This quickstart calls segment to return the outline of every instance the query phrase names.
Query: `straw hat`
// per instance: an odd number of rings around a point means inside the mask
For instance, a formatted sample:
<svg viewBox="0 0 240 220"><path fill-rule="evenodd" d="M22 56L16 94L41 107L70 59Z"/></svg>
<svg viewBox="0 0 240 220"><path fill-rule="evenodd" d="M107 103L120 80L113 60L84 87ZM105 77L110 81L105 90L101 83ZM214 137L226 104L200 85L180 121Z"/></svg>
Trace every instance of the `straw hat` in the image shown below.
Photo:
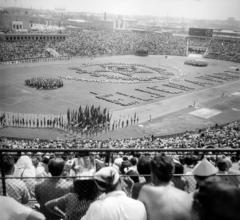
<svg viewBox="0 0 240 220"><path fill-rule="evenodd" d="M209 176L214 175L218 172L218 169L213 165L205 158L197 164L193 169L192 173L196 176L207 176L205 177Z"/></svg>

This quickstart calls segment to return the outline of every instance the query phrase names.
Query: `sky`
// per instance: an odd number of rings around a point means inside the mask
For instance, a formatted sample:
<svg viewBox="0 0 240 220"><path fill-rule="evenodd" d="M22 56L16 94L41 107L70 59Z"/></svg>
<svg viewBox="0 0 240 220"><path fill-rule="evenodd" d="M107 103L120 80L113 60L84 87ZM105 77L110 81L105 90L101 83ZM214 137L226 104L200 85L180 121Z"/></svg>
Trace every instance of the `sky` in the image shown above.
<svg viewBox="0 0 240 220"><path fill-rule="evenodd" d="M240 0L0 0L1 6L17 6L31 8L51 9L60 8L64 8L68 11L94 12L101 13L107 12L107 13L123 15L144 15L177 17L182 17L196 19L217 19L224 20L230 17L234 17L240 21Z"/></svg>

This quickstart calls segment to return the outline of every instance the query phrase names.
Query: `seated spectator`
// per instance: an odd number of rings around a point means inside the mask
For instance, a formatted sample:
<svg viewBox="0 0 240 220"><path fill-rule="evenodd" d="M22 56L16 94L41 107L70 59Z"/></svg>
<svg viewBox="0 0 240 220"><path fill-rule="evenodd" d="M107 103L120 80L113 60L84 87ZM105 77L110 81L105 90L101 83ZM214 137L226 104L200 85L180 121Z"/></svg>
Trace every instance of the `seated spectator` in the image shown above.
<svg viewBox="0 0 240 220"><path fill-rule="evenodd" d="M97 220L95 219L102 220L146 220L146 211L143 204L140 202L132 199L126 196L126 194L122 191L120 181L120 177L118 173L115 168L111 167L105 167L98 171L94 176L98 189L103 193L98 200L92 203L89 208L86 214L81 220Z"/></svg>
<svg viewBox="0 0 240 220"><path fill-rule="evenodd" d="M182 176L184 172L184 168L182 164L180 162L176 161L175 163L175 167L174 174L176 174L176 177L175 175L173 179L172 177L172 181L175 187L184 191L188 190L187 189L187 183L186 181Z"/></svg>
<svg viewBox="0 0 240 220"><path fill-rule="evenodd" d="M132 165L130 161L129 162L128 157L124 156L123 159L120 169L120 173L123 174L125 174L127 171Z"/></svg>
<svg viewBox="0 0 240 220"><path fill-rule="evenodd" d="M14 178L11 177L13 177L14 169L14 159L12 156L8 155L3 155L2 167L1 168L4 173L5 173L6 181L6 190L7 196L14 198L17 201L23 204L25 204L29 202L30 196L29 191L26 185L22 180ZM2 195L3 189L2 182L1 180L0 187L0 191Z"/></svg>
<svg viewBox="0 0 240 220"><path fill-rule="evenodd" d="M196 165L195 162L197 161L195 161L193 156L189 157L189 156L185 158L184 159L184 174L187 175L186 178L186 191L189 193L194 192L194 191L196 188L196 183L197 185L196 181L192 175L192 171L195 165Z"/></svg>
<svg viewBox="0 0 240 220"><path fill-rule="evenodd" d="M46 168L46 167L45 163L44 163L42 158L39 155L38 157L34 157L33 160L32 158L33 164L35 168L36 177L47 177L48 175Z"/></svg>
<svg viewBox="0 0 240 220"><path fill-rule="evenodd" d="M60 197L70 192L70 191L72 187L72 182L70 181L66 181L65 179L61 178L60 177L63 171L64 167L64 160L60 158L52 158L54 159L50 159L48 166L49 173L51 174L53 178L49 178L37 184L36 183L35 191L36 199L39 204L40 204L40 208L41 212L45 215L47 219L56 220L54 219L59 219L61 218L57 215L53 214L48 211L45 206L45 203L49 201Z"/></svg>
<svg viewBox="0 0 240 220"><path fill-rule="evenodd" d="M74 181L74 191L73 193L69 193L59 198L52 200L48 201L45 205L46 207L51 213L56 214L55 208L56 206L61 210L65 210L66 213L64 219L66 220L70 220L79 219L84 215L85 215L91 203L96 199L98 194L98 190L96 185L93 179L78 179Z"/></svg>
<svg viewBox="0 0 240 220"><path fill-rule="evenodd" d="M40 213L35 211L28 207L21 204L12 198L1 196L0 197L0 206L1 220L41 220L45 220L45 219L44 215Z"/></svg>
<svg viewBox="0 0 240 220"><path fill-rule="evenodd" d="M36 181L35 182L36 172L34 165L33 167L32 159L28 156L24 155L19 158L15 166L15 170L14 175L16 177L20 177L26 184L30 193L31 197L33 197L35 196L34 192ZM25 178L26 177L28 178ZM32 178L29 178L30 177Z"/></svg>
<svg viewBox="0 0 240 220"><path fill-rule="evenodd" d="M191 196L187 193L172 186L170 182L172 178L174 170L174 163L172 159L168 156L158 155L153 158L151 162L151 176L153 185L144 185L140 191L138 199L143 202L146 208L147 212L147 216L148 220L157 220L161 219L168 220L191 220L191 212L192 200Z"/></svg>
<svg viewBox="0 0 240 220"><path fill-rule="evenodd" d="M217 161L218 173L217 173L222 182L224 182L224 183L238 187L239 187L240 183L239 173L232 171L228 170L230 169L230 164L228 160L224 158L222 158Z"/></svg>
<svg viewBox="0 0 240 220"><path fill-rule="evenodd" d="M194 168L192 172L197 183L197 188L202 184L210 177L215 176L217 173L217 168L212 164L205 158L199 162Z"/></svg>
<svg viewBox="0 0 240 220"><path fill-rule="evenodd" d="M199 191L194 195L193 210L193 220L238 220L240 215L240 189L212 179L209 179L199 187Z"/></svg>
<svg viewBox="0 0 240 220"><path fill-rule="evenodd" d="M119 157L115 159L113 165L114 168L119 172L120 172L120 169L122 165L123 159L120 157Z"/></svg>
<svg viewBox="0 0 240 220"><path fill-rule="evenodd" d="M151 183L151 179L150 177L151 171L150 164L151 158L148 156L144 156L140 157L137 164L137 168L138 172L142 177L143 178L141 182L140 183L136 183L132 186L132 190L131 194L132 198L137 199L140 191L143 185Z"/></svg>
<svg viewBox="0 0 240 220"><path fill-rule="evenodd" d="M136 157L132 157L130 160L130 161L132 165L129 169L130 169L137 172L137 163L138 161Z"/></svg>

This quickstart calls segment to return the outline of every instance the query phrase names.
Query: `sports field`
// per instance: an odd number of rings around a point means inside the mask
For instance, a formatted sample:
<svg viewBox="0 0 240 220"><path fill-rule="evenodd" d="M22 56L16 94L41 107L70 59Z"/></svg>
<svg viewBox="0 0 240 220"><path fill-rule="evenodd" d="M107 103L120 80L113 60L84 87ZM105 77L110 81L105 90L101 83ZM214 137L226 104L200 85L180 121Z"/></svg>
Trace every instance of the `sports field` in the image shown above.
<svg viewBox="0 0 240 220"><path fill-rule="evenodd" d="M216 60L205 60L209 63L207 67L196 67L183 64L187 57L157 56L140 57L134 56L115 56L111 57L85 58L74 58L70 60L55 62L6 65L0 65L0 112L12 112L46 114L66 114L68 108L78 108L79 106L92 105L106 107L112 112L112 120L125 119L130 117L136 112L140 122L136 125L106 134L98 138L141 136L147 134L154 134L158 135L169 134L205 127L217 123L226 123L240 118L240 71L236 70L240 65L235 63ZM38 76L62 78L64 83L64 87L54 90L37 90L24 85L25 79ZM44 138L65 135L49 131L38 131L42 129L32 129L36 131L27 132L28 129L6 128L0 130L0 135L20 136L21 133L31 137L43 135Z"/></svg>

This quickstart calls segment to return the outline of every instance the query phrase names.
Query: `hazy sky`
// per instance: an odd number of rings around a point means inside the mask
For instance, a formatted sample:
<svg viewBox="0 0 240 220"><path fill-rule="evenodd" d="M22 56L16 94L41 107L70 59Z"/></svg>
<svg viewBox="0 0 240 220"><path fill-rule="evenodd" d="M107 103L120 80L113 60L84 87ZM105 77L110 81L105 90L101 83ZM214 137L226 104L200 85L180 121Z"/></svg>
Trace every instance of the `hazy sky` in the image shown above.
<svg viewBox="0 0 240 220"><path fill-rule="evenodd" d="M240 0L0 0L2 6L7 6L5 5L11 6L15 5L22 7L45 8L43 9L65 8L66 10L77 11L99 12L102 13L106 11L108 13L118 14L133 15L145 15L164 16L183 17L201 19L225 19L229 17L234 17L240 21Z"/></svg>

